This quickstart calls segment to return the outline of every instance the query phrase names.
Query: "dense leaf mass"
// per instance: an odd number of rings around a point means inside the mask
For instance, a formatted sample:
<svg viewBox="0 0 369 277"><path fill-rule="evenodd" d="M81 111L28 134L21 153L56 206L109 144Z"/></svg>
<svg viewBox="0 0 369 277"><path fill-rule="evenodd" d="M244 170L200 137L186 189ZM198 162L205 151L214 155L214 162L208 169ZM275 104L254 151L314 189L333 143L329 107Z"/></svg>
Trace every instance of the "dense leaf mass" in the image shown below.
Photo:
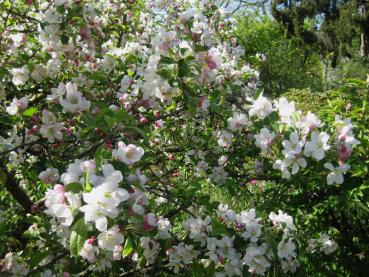
<svg viewBox="0 0 369 277"><path fill-rule="evenodd" d="M279 58L284 50L289 51L296 41L285 49L275 24L263 19L262 28L242 33L242 24L260 24L248 19L237 21L230 12L206 0L196 1L78 1L66 0L6 1L0 3L1 22L0 53L0 187L0 275L9 276L208 276L299 275L303 276L360 275L367 269L368 227L367 177L368 173L368 84L360 79L346 79L340 89L315 94L308 90L289 90L275 100L269 97L277 79L275 66L263 71L272 54L270 41L278 37ZM278 94L291 87L292 81L280 86ZM267 30L258 44L259 30ZM299 52L294 50L289 59Z"/></svg>

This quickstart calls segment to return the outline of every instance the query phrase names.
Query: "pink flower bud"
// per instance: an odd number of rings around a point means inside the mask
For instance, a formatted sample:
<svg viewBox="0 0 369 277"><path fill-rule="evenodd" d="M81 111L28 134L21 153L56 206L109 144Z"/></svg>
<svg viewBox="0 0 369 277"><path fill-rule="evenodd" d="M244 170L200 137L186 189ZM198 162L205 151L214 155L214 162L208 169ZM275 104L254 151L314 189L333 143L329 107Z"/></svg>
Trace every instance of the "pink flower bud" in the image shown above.
<svg viewBox="0 0 369 277"><path fill-rule="evenodd" d="M346 139L346 135L344 134L339 134L338 136L338 140L342 142L344 142Z"/></svg>
<svg viewBox="0 0 369 277"><path fill-rule="evenodd" d="M173 249L175 248L170 248L166 251L166 255L169 256L173 254L175 250Z"/></svg>
<svg viewBox="0 0 369 277"><path fill-rule="evenodd" d="M149 223L145 221L144 220L143 225L144 230L149 231L153 230L153 227L149 224L147 224Z"/></svg>
<svg viewBox="0 0 369 277"><path fill-rule="evenodd" d="M71 128L65 128L64 131L67 135L72 135L73 132Z"/></svg>
<svg viewBox="0 0 369 277"><path fill-rule="evenodd" d="M92 236L91 238L87 239L87 243L92 245L96 240L96 237Z"/></svg>
<svg viewBox="0 0 369 277"><path fill-rule="evenodd" d="M79 34L80 32L81 37L84 39L88 39L90 36L90 29L85 27L83 27L82 29L81 27Z"/></svg>
<svg viewBox="0 0 369 277"><path fill-rule="evenodd" d="M54 191L58 193L65 193L65 189L63 185L57 184L54 186Z"/></svg>
<svg viewBox="0 0 369 277"><path fill-rule="evenodd" d="M69 125L71 126L75 126L76 125L76 121L77 120L73 119L69 121Z"/></svg>
<svg viewBox="0 0 369 277"><path fill-rule="evenodd" d="M346 147L343 145L341 146L340 146L338 154L339 158L339 161L343 163L351 156L352 150L351 148Z"/></svg>
<svg viewBox="0 0 369 277"><path fill-rule="evenodd" d="M273 139L269 139L267 143L268 146L271 146L274 142L274 140Z"/></svg>
<svg viewBox="0 0 369 277"><path fill-rule="evenodd" d="M40 117L38 115L33 115L31 118L31 122L32 120L35 124L36 123L40 122Z"/></svg>
<svg viewBox="0 0 369 277"><path fill-rule="evenodd" d="M309 132L315 129L316 127L316 125L315 124L311 124L308 126Z"/></svg>
<svg viewBox="0 0 369 277"><path fill-rule="evenodd" d="M126 97L124 96L120 96L118 99L121 104L124 104L126 99Z"/></svg>
<svg viewBox="0 0 369 277"><path fill-rule="evenodd" d="M159 120L155 121L155 127L160 128L164 127L162 126L164 125L162 120Z"/></svg>
<svg viewBox="0 0 369 277"><path fill-rule="evenodd" d="M60 146L61 148L62 143L53 143L55 144L51 144L51 147L55 149L59 148Z"/></svg>
<svg viewBox="0 0 369 277"><path fill-rule="evenodd" d="M27 108L28 107L28 103L25 103L21 101L17 103L18 108L21 110L23 110Z"/></svg>
<svg viewBox="0 0 369 277"><path fill-rule="evenodd" d="M94 107L92 110L92 114L96 115L96 114L100 113L101 109L98 107Z"/></svg>
<svg viewBox="0 0 369 277"><path fill-rule="evenodd" d="M148 121L144 116L140 116L139 120L140 124L144 124L148 123Z"/></svg>
<svg viewBox="0 0 369 277"><path fill-rule="evenodd" d="M136 216L136 214L133 209L130 209L128 212L129 215L133 217L134 216Z"/></svg>
<svg viewBox="0 0 369 277"><path fill-rule="evenodd" d="M217 68L217 64L213 61L208 61L208 63L207 63L209 68L212 70Z"/></svg>
<svg viewBox="0 0 369 277"><path fill-rule="evenodd" d="M107 142L104 144L104 148L107 149L112 149L113 147L112 143L111 142Z"/></svg>

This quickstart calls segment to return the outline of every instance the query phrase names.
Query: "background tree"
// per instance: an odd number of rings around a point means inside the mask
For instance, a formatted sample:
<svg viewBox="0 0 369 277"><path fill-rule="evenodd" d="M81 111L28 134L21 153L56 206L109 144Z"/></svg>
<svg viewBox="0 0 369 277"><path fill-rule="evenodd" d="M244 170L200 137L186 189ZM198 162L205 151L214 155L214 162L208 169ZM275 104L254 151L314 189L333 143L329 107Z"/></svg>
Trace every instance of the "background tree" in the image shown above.
<svg viewBox="0 0 369 277"><path fill-rule="evenodd" d="M250 60L250 62L259 64L260 76L260 80L265 93L278 95L292 88L305 88L309 87L315 91L323 91L323 72L324 66L320 60L320 55L315 52L312 48L301 45L298 37L294 36L288 37L284 31L274 19L269 16L256 13L245 13L239 17L238 26L236 33L240 42L244 47L248 57L259 57Z"/></svg>
<svg viewBox="0 0 369 277"><path fill-rule="evenodd" d="M335 0L312 1L278 0L271 1L271 11L274 18L286 29L288 36L297 35L304 44L314 47L316 51L325 55L330 55L332 66L336 67L339 57L350 57L360 53L363 58L367 58L369 54L368 44L369 34L369 15L368 10L369 6L369 2L364 0L339 1Z"/></svg>

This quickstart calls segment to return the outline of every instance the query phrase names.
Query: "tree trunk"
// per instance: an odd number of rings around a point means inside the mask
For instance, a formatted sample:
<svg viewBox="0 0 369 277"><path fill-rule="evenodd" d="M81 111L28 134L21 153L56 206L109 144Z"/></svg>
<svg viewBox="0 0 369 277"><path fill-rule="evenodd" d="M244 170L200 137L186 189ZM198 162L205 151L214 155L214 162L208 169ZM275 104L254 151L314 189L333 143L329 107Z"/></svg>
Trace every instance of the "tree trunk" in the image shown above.
<svg viewBox="0 0 369 277"><path fill-rule="evenodd" d="M364 2L362 5L362 9L361 12L364 18L363 19L361 22L361 30L360 41L361 39L360 48L360 53L361 57L368 57L369 55L369 13L367 5L369 4Z"/></svg>
<svg viewBox="0 0 369 277"><path fill-rule="evenodd" d="M365 33L362 32L361 35L361 40L360 53L361 57L363 57L367 56L368 52L365 38Z"/></svg>

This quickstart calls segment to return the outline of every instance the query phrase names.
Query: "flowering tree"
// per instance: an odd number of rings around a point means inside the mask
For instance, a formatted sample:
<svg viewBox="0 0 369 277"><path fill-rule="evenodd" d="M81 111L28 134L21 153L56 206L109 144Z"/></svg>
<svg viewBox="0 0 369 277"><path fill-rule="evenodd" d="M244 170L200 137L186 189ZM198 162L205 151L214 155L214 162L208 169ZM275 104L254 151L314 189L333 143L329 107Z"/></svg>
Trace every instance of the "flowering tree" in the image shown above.
<svg viewBox="0 0 369 277"><path fill-rule="evenodd" d="M257 203L245 203L246 209L232 209L229 203L221 203L211 192L222 186L233 193L246 184L254 184L259 191L267 181L277 185L301 176L319 181L321 186L336 186L343 183L343 175L351 168L346 162L357 142L350 120L337 117L334 124L326 124L313 113L304 114L285 98L270 101L258 88L258 72L245 62L244 51L237 43L232 31L233 19L208 1L152 1L144 2L55 0L51 1L6 1L1 4L3 19L1 46L0 96L1 102L1 182L7 191L0 218L8 228L0 229L4 237L11 236L0 248L3 255L0 271L15 276L67 276L86 274L100 276L101 272L111 272L115 276L151 274L188 274L192 276L227 276L264 275L268 272L296 272L305 253L314 251L332 256L338 245L323 228L309 234L295 224L292 217L279 209L259 210Z"/></svg>

